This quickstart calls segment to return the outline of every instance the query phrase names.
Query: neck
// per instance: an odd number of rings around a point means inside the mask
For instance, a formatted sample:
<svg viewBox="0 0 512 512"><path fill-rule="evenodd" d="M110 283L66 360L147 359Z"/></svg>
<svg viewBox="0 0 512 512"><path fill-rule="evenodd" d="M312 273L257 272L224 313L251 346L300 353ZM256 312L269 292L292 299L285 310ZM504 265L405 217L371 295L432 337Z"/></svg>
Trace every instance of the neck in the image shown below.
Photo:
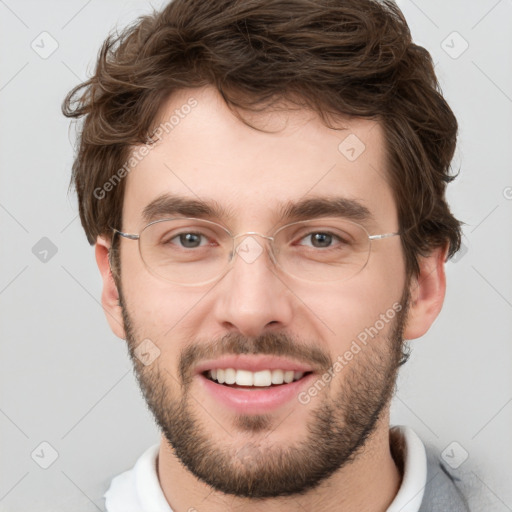
<svg viewBox="0 0 512 512"><path fill-rule="evenodd" d="M239 498L216 491L198 479L183 466L164 437L162 435L157 467L160 484L167 500L174 512L209 510L209 512L225 512L242 510L246 512L261 511L264 504L266 512L284 512L302 510L353 512L384 512L393 500L400 486L402 476L392 457L389 440L389 410L378 423L377 427L352 462L340 469L316 488L303 495L253 500L248 498Z"/></svg>

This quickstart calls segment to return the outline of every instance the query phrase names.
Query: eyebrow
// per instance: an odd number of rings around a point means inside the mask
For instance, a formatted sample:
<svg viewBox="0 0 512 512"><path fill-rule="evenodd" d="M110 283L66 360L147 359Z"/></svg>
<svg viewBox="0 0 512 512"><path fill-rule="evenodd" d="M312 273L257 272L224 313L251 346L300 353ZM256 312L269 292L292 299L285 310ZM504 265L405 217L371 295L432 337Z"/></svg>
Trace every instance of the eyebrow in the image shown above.
<svg viewBox="0 0 512 512"><path fill-rule="evenodd" d="M198 199L193 199L165 193L159 196L148 204L144 209L142 213L143 220L148 223L161 218L174 215L187 217L208 218L230 218L234 215L215 201L205 201Z"/></svg>
<svg viewBox="0 0 512 512"><path fill-rule="evenodd" d="M365 223L376 222L369 209L357 200L343 197L312 197L295 202L289 201L279 207L278 214L279 220L292 222L328 216L339 217ZM216 201L211 200L207 201L179 196L165 193L159 196L148 204L143 210L142 215L144 222L149 223L155 220L172 216L194 217L206 219L211 218L228 220L235 217L234 212L222 206Z"/></svg>
<svg viewBox="0 0 512 512"><path fill-rule="evenodd" d="M340 217L361 222L374 222L375 220L369 209L357 200L343 197L322 197L320 198L312 198L304 199L296 203L289 202L281 209L281 218L293 221L291 222L328 216Z"/></svg>

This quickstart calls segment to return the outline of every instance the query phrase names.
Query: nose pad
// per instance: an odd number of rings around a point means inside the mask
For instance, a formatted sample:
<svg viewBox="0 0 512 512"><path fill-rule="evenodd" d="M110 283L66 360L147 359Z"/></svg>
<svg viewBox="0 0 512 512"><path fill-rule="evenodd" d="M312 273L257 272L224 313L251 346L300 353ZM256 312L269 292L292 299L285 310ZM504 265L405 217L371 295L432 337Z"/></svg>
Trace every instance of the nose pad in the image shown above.
<svg viewBox="0 0 512 512"><path fill-rule="evenodd" d="M267 242L267 248L264 243L259 242L256 237L259 237L272 243L273 238L256 232L251 232L240 235L240 242L235 243L234 252L240 258L247 264L252 264L266 251L267 251L271 260L274 264L276 263L271 244ZM230 263L234 256L233 251L230 255Z"/></svg>

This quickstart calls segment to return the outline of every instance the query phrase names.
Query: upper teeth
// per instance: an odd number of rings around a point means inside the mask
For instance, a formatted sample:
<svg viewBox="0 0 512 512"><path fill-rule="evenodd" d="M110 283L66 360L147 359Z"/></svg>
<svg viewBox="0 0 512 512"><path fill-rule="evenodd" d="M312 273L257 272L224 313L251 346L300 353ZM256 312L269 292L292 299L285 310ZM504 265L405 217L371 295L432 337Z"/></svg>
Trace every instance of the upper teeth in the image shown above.
<svg viewBox="0 0 512 512"><path fill-rule="evenodd" d="M209 376L214 380L222 384L235 384L243 386L255 386L264 387L276 384L290 383L295 380L301 379L305 372L293 371L285 371L280 369L272 370L265 370L254 372L243 370L236 370L232 368L224 369L213 369L209 371Z"/></svg>

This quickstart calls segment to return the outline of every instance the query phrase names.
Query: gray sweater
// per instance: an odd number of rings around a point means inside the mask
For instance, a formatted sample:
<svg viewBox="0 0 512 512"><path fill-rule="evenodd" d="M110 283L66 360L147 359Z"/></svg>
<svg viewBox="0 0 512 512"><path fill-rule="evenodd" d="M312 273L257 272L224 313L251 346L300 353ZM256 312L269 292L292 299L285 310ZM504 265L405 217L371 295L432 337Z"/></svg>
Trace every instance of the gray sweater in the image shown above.
<svg viewBox="0 0 512 512"><path fill-rule="evenodd" d="M436 450L426 446L427 460L427 481L421 506L419 512L471 512L466 499L461 492L458 478L442 460L436 456Z"/></svg>

